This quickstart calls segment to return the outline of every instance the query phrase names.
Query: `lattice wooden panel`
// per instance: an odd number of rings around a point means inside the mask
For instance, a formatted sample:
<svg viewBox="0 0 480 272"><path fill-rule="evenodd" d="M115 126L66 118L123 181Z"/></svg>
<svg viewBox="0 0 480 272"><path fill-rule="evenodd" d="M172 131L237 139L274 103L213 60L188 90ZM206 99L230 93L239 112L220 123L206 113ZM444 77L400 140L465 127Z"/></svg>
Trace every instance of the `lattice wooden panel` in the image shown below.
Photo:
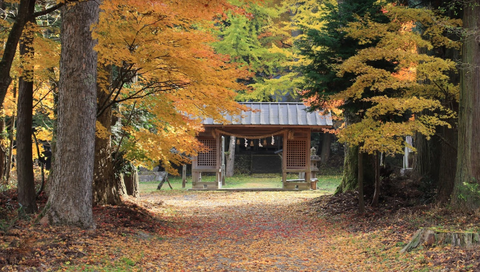
<svg viewBox="0 0 480 272"><path fill-rule="evenodd" d="M304 140L291 140L287 141L287 159L286 163L288 168L292 169L293 168L305 168L306 166L306 156L307 152L306 147L306 141Z"/></svg>
<svg viewBox="0 0 480 272"><path fill-rule="evenodd" d="M199 141L205 146L208 148L208 151L204 152L198 154L198 163L197 161L198 166L212 167L216 167L216 156L217 152L216 147L216 140L214 139L200 139Z"/></svg>

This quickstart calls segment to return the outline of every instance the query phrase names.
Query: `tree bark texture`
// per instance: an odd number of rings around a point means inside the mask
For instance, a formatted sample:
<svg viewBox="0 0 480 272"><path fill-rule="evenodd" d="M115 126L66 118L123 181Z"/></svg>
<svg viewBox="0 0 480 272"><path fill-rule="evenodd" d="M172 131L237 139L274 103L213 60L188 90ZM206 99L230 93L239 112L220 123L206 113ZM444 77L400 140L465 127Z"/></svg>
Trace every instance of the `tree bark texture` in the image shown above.
<svg viewBox="0 0 480 272"><path fill-rule="evenodd" d="M137 197L139 197L139 181L138 172L135 167L131 167L133 169L131 173L126 173L122 174L124 183L125 184L126 194L130 196ZM166 180L169 177L165 177Z"/></svg>
<svg viewBox="0 0 480 272"><path fill-rule="evenodd" d="M55 152L55 159L53 169L53 180L49 200L47 204L47 216L51 224L74 225L84 228L90 228L94 227L92 211L92 189L94 166L96 103L97 54L93 49L95 42L92 38L90 28L91 24L98 21L99 5L94 1L86 1L62 7L62 20L61 35L62 49L61 54L56 147Z"/></svg>
<svg viewBox="0 0 480 272"><path fill-rule="evenodd" d="M229 147L228 151L228 155L226 165L226 177L232 177L234 174L234 167L235 157L236 141L236 137L234 136L230 136Z"/></svg>
<svg viewBox="0 0 480 272"><path fill-rule="evenodd" d="M422 179L423 185L432 187L428 191L436 191L435 201L441 203L449 202L453 190L455 177L457 152L456 145L458 140L456 128L452 128L443 127L438 129L437 134L439 135L435 135L429 140L419 133L415 134L415 146L418 152L415 154L414 171ZM455 123L451 125L455 127Z"/></svg>
<svg viewBox="0 0 480 272"><path fill-rule="evenodd" d="M23 67L23 73L19 80L18 96L17 121L17 135L16 139L17 145L17 186L19 202L26 213L33 213L37 212L35 185L34 179L32 153L32 130L33 90L33 67ZM34 52L32 35L28 34L24 36L20 46L20 54L26 58L30 58ZM34 6L32 1L31 10L33 14Z"/></svg>
<svg viewBox="0 0 480 272"><path fill-rule="evenodd" d="M16 120L16 114L14 113L10 120L7 130L9 133L9 144L8 153L6 161L5 174L5 182L8 184L10 181L11 174L11 170L13 165L13 152L14 132L14 127ZM16 90L17 88L15 86L13 96L15 100L16 97Z"/></svg>
<svg viewBox="0 0 480 272"><path fill-rule="evenodd" d="M326 164L328 161L330 156L331 150L331 146L333 135L329 133L324 133L322 139L321 156L320 154L321 162L322 164Z"/></svg>
<svg viewBox="0 0 480 272"><path fill-rule="evenodd" d="M420 228L414 235L410 241L400 252L403 253L411 251L416 248L421 247L432 247L436 245L450 245L455 247L470 248L480 245L480 233L474 232L451 232L439 231L434 229Z"/></svg>
<svg viewBox="0 0 480 272"><path fill-rule="evenodd" d="M359 163L358 158L360 157L359 153L362 154L363 162L362 164L364 168L362 169L364 185L365 186L373 185L374 181L374 175L373 166L369 159L369 155L365 153L362 153L360 151L358 146L349 146L347 143L344 148L345 148L344 166L343 175L341 183L337 188L335 194L350 191L356 190L358 187L358 175L359 171L358 166ZM345 122L347 126L354 123L359 121L359 116L346 112L345 115Z"/></svg>
<svg viewBox="0 0 480 272"><path fill-rule="evenodd" d="M361 153L363 160L363 167L364 183L364 187L369 189L373 189L375 177L375 174L373 162L373 156L369 155L369 154L359 152L358 146L351 146L345 145L345 154L343 175L342 180L340 184L337 188L335 193L342 193L355 190L358 188L358 173L359 161L358 163L359 153ZM367 190L367 194L372 190Z"/></svg>
<svg viewBox="0 0 480 272"><path fill-rule="evenodd" d="M436 201L440 203L445 203L449 201L454 188L456 169L457 157L457 153L456 144L458 140L457 136L457 132L455 129L451 129L444 127L442 130L442 134L445 140L441 142L441 155L439 158L440 162L439 163L439 177L437 190Z"/></svg>
<svg viewBox="0 0 480 272"><path fill-rule="evenodd" d="M358 151L358 175L358 179L359 207L359 214L363 215L364 213L365 215L365 209L364 190L364 163L363 165L364 158L362 153Z"/></svg>
<svg viewBox="0 0 480 272"><path fill-rule="evenodd" d="M93 187L93 205L104 205L108 204L113 205L117 205L121 203L120 193L118 188L118 184L115 178L112 156L111 137L110 135L96 135L95 142L95 163ZM105 127L109 133L111 132L112 118L112 110L109 106L101 115L97 117L97 121ZM97 100L99 104L108 99L107 93L98 89Z"/></svg>
<svg viewBox="0 0 480 272"><path fill-rule="evenodd" d="M437 187L439 176L439 166L440 148L439 139L434 136L428 141L425 136L419 133L415 133L414 144L417 151L414 157L414 171L422 178L424 182L431 182L433 186Z"/></svg>
<svg viewBox="0 0 480 272"><path fill-rule="evenodd" d="M357 180L358 174L358 146L353 146L345 145L345 151L344 166L343 175L341 183L337 188L335 193L342 193L356 189L358 184L358 178Z"/></svg>
<svg viewBox="0 0 480 272"><path fill-rule="evenodd" d="M12 27L9 32L7 40L4 45L2 58L0 61L0 106L2 106L9 86L12 80L10 73L12 64L16 53L17 47L25 25L33 13L31 6L35 4L35 0L20 0L18 8L18 12L16 18Z"/></svg>
<svg viewBox="0 0 480 272"><path fill-rule="evenodd" d="M457 166L454 191L452 199L452 204L458 208L466 210L475 210L480 207L480 126L477 124L480 119L480 15L480 0L468 1L463 9L463 24L466 32L462 50L463 69L461 69L461 80L460 103L459 115L458 152Z"/></svg>
<svg viewBox="0 0 480 272"><path fill-rule="evenodd" d="M4 177L6 165L6 147L1 143L0 144L0 181L2 182L4 181ZM4 131L5 127L5 117L0 117L0 131ZM2 135L1 137L3 138L4 136ZM1 142L6 142L7 141L3 141ZM4 140L6 139L2 139L0 140Z"/></svg>
<svg viewBox="0 0 480 272"><path fill-rule="evenodd" d="M373 197L372 204L373 207L377 207L379 203L379 199L381 187L381 183L382 181L380 175L380 165L379 152L375 150L374 157L374 193Z"/></svg>
<svg viewBox="0 0 480 272"><path fill-rule="evenodd" d="M119 192L120 195L123 196L127 195L127 191L124 179L124 175L125 174L121 173L116 176L116 180Z"/></svg>

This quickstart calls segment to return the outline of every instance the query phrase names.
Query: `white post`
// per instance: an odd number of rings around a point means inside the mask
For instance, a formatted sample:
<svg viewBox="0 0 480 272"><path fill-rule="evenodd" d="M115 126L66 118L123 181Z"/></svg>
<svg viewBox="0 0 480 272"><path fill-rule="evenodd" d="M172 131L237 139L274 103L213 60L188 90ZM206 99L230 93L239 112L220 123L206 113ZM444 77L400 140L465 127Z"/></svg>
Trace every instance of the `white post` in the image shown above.
<svg viewBox="0 0 480 272"><path fill-rule="evenodd" d="M186 186L186 169L187 165L185 164L183 164L182 169L182 188L185 188Z"/></svg>
<svg viewBox="0 0 480 272"><path fill-rule="evenodd" d="M410 168L409 161L408 157L411 150L409 147L410 146L412 146L413 142L412 140L412 136L406 136L406 141L407 145L405 146L404 153L403 167L404 169L408 169ZM407 146L408 144L409 146Z"/></svg>

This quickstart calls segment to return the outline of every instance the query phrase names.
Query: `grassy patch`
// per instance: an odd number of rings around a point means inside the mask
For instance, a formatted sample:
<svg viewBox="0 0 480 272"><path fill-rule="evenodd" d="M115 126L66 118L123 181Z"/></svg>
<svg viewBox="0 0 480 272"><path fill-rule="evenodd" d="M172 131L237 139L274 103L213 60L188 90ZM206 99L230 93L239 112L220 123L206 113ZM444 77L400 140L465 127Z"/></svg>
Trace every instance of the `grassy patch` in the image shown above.
<svg viewBox="0 0 480 272"><path fill-rule="evenodd" d="M341 181L342 177L341 175L321 175L323 176L318 176L317 189L327 194L333 194L339 185Z"/></svg>
<svg viewBox="0 0 480 272"><path fill-rule="evenodd" d="M282 188L281 175L277 174L269 174L267 175L242 175L226 178L226 185L222 188ZM332 194L341 181L341 176L337 175L318 176L317 189L326 194ZM174 191L191 189L191 176L187 180L186 188L182 189L182 181L181 177L170 176L169 179L171 185ZM148 182L140 182L140 193L148 193L157 191L157 187L160 182L154 181ZM213 182L217 178L214 176L202 176L203 181ZM163 184L162 191L171 191L171 190L167 183ZM289 175L286 179L294 179L298 177L295 175Z"/></svg>
<svg viewBox="0 0 480 272"><path fill-rule="evenodd" d="M160 182L156 181L150 181L146 182L140 182L140 188L139 186L140 193L148 193L157 191L157 188ZM172 186L173 190L185 190L191 187L191 180L187 180L187 184L185 189L182 189L182 179L181 177L169 176L169 181ZM169 191L171 190L167 182L165 182L162 187L162 191L168 190Z"/></svg>

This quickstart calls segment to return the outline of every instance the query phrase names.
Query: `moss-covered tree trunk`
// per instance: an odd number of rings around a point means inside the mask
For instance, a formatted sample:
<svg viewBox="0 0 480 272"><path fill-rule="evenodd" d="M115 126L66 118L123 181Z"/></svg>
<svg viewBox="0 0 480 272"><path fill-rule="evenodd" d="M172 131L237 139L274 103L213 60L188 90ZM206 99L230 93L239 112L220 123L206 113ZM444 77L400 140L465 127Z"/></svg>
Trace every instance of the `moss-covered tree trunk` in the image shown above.
<svg viewBox="0 0 480 272"><path fill-rule="evenodd" d="M480 0L467 1L463 10L463 22L465 30L465 35L462 52L463 68L461 71L461 81L460 102L459 117L458 154L454 193L452 199L452 204L457 207L466 210L475 210L480 208L480 129L478 123L480 119L480 31Z"/></svg>
<svg viewBox="0 0 480 272"><path fill-rule="evenodd" d="M344 168L342 180L340 184L337 188L335 193L342 193L358 189L358 164L359 150L358 146L351 146L345 145L345 151ZM364 187L368 188L366 192L370 194L373 188L375 180L374 160L373 156L365 153L360 153L363 159L363 163Z"/></svg>
<svg viewBox="0 0 480 272"><path fill-rule="evenodd" d="M340 184L337 188L335 193L343 193L351 190L355 190L357 188L358 184L358 150L359 150L358 146L353 146L345 145L345 150L344 167L342 180Z"/></svg>

